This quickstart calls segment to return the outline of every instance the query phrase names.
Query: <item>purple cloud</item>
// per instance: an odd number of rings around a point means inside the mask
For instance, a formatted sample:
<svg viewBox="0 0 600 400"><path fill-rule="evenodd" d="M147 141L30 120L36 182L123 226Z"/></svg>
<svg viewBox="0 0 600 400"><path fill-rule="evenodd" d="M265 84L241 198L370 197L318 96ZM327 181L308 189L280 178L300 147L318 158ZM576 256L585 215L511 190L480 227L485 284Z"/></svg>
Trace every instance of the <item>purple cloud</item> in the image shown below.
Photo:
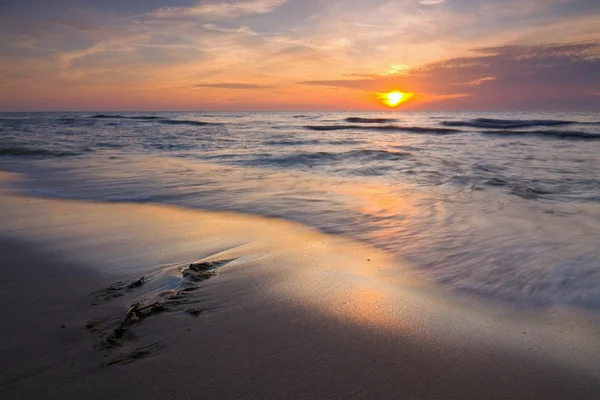
<svg viewBox="0 0 600 400"><path fill-rule="evenodd" d="M442 108L493 109L600 109L600 99L593 95L600 84L600 41L589 41L576 43L539 45L535 46L510 46L472 49L473 56L452 58L427 64L396 75L377 75L360 79L318 80L309 80L300 82L301 84L344 88L368 91L382 91L398 88L440 98L462 94L470 95L458 99L454 98L442 101L447 102Z"/></svg>

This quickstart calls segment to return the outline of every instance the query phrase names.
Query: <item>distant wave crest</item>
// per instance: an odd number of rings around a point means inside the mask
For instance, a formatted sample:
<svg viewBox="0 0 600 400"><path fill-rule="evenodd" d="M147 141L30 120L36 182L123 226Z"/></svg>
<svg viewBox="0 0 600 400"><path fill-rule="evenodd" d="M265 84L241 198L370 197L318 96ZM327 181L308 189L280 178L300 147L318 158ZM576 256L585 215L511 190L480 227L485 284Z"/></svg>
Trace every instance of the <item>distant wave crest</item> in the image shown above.
<svg viewBox="0 0 600 400"><path fill-rule="evenodd" d="M357 125L308 125L304 128L316 131L326 131L349 130L387 131L403 132L416 133L443 134L452 134L461 132L460 130L447 128L424 127L408 126L409 127L393 125L371 126Z"/></svg>
<svg viewBox="0 0 600 400"><path fill-rule="evenodd" d="M574 124L577 122L564 120L508 120L500 119L479 118L473 119L461 121L443 121L440 123L444 126L459 127L467 127L491 129L510 129L531 127L538 126L565 126Z"/></svg>
<svg viewBox="0 0 600 400"><path fill-rule="evenodd" d="M353 117L349 117L345 119L345 121L351 123L375 123L377 124L394 122L398 121L396 119L384 118L375 118Z"/></svg>
<svg viewBox="0 0 600 400"><path fill-rule="evenodd" d="M88 118L101 119L122 119L143 120L157 120L162 118L158 116L131 116L119 115L101 114L97 114L92 116Z"/></svg>
<svg viewBox="0 0 600 400"><path fill-rule="evenodd" d="M351 125L309 125L304 128L316 131L358 130L375 131L382 131L401 132L443 135L465 132L457 129L428 127L387 125L377 126ZM581 131L569 130L527 130L495 129L481 132L481 134L503 136L535 136L549 138L579 140L595 140L600 139L600 133L593 133Z"/></svg>
<svg viewBox="0 0 600 400"><path fill-rule="evenodd" d="M490 135L518 137L521 136L531 136L560 139L583 140L600 140L600 133L594 133L579 131L544 130L526 131L498 130L493 131L486 131L482 134Z"/></svg>
<svg viewBox="0 0 600 400"><path fill-rule="evenodd" d="M91 118L98 119L117 119L140 120L152 121L154 122L171 125L186 125L197 126L214 125L218 125L218 123L200 121L192 120L186 120L166 119L162 117L156 116L132 116L120 115L100 114L95 115L89 117Z"/></svg>
<svg viewBox="0 0 600 400"><path fill-rule="evenodd" d="M164 124L173 125L187 125L196 126L215 125L219 125L216 123L211 123L202 121L188 120L182 120L164 119L160 119L162 120L157 120L156 122Z"/></svg>

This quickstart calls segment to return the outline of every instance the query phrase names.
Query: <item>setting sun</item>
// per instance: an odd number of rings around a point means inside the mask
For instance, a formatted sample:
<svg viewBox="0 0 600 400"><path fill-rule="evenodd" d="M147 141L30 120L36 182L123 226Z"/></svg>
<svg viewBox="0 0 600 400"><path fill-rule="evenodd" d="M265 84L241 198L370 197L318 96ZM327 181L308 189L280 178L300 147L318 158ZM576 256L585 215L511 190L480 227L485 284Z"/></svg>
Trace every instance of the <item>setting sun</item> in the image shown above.
<svg viewBox="0 0 600 400"><path fill-rule="evenodd" d="M382 102L387 106L392 108L397 107L401 104L411 99L415 95L412 93L407 93L399 91L390 91L392 92L383 93L379 96Z"/></svg>

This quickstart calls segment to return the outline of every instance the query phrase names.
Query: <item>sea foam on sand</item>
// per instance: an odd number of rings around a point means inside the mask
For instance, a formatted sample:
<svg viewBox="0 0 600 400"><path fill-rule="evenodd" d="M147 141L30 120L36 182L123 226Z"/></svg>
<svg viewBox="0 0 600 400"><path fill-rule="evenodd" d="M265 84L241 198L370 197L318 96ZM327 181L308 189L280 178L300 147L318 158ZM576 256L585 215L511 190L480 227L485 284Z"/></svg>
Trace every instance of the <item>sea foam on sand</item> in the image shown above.
<svg viewBox="0 0 600 400"><path fill-rule="evenodd" d="M228 213L216 213L154 205L110 204L25 197L6 190L0 196L1 241L0 298L1 313L0 394L3 399L40 398L118 398L597 398L600 393L600 345L597 318L572 312L522 311L483 304L432 289L407 266L383 251L344 238L322 234L292 222ZM15 176L3 175L4 184Z"/></svg>

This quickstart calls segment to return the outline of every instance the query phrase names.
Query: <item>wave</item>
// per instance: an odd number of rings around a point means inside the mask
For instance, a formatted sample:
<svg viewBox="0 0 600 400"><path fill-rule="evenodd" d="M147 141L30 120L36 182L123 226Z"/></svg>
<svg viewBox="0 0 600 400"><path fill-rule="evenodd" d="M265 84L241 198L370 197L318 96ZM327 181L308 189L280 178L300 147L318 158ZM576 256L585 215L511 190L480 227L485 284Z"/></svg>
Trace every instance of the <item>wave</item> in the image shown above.
<svg viewBox="0 0 600 400"><path fill-rule="evenodd" d="M177 125L187 125L196 126L215 125L219 125L218 123L214 123L214 122L211 123L202 121L186 120L161 119L156 121L157 122L162 124Z"/></svg>
<svg viewBox="0 0 600 400"><path fill-rule="evenodd" d="M352 145L368 143L366 141L362 140L345 139L341 139L339 140L333 140L329 141L321 142L322 143L333 145Z"/></svg>
<svg viewBox="0 0 600 400"><path fill-rule="evenodd" d="M512 194L528 200L537 200L553 194L554 192L540 188L520 185L513 185L510 192Z"/></svg>
<svg viewBox="0 0 600 400"><path fill-rule="evenodd" d="M513 182L505 177L495 176L497 177L492 177L481 182L482 185L491 187L502 188L508 188L510 194L529 200L536 200L556 194L556 192L540 186L536 186L526 183Z"/></svg>
<svg viewBox="0 0 600 400"><path fill-rule="evenodd" d="M394 125L373 126L351 125L309 125L304 127L311 130L320 131L355 130L382 131L391 131L443 135L465 132L457 129L413 126L406 127ZM581 131L545 130L535 130L525 131L505 129L506 130L493 130L481 132L482 134L504 136L536 136L550 138L581 140L596 140L600 139L600 133L593 133Z"/></svg>
<svg viewBox="0 0 600 400"><path fill-rule="evenodd" d="M352 130L386 131L391 131L415 133L445 134L452 134L462 132L461 130L446 128L424 127L412 127L414 126L405 127L393 125L374 126L354 125L308 125L304 127L311 130L320 131Z"/></svg>
<svg viewBox="0 0 600 400"><path fill-rule="evenodd" d="M349 145L362 144L366 141L349 139L345 140L329 140L331 141L318 140L314 140L269 140L264 142L265 145L274 146L292 146L315 145L321 145L325 144L334 145Z"/></svg>
<svg viewBox="0 0 600 400"><path fill-rule="evenodd" d="M318 145L322 143L321 141L317 140L270 140L264 142L265 145L274 146L292 146L313 145Z"/></svg>
<svg viewBox="0 0 600 400"><path fill-rule="evenodd" d="M265 157L252 161L252 163L261 164L276 164L280 166L287 166L308 165L321 164L352 160L364 162L373 161L396 161L405 159L413 154L406 152L393 151L364 149L338 153L332 152L323 152L297 153L276 157Z"/></svg>
<svg viewBox="0 0 600 400"><path fill-rule="evenodd" d="M394 122L398 121L396 119L382 118L373 118L353 117L349 117L345 119L346 122L353 123L387 123Z"/></svg>
<svg viewBox="0 0 600 400"><path fill-rule="evenodd" d="M566 139L575 140L600 140L600 133L592 133L580 131L571 131L549 130L521 131L503 130L496 131L486 131L481 133L488 135L507 136L513 137L532 136L547 138Z"/></svg>
<svg viewBox="0 0 600 400"><path fill-rule="evenodd" d="M25 122L31 119L30 117L2 117L1 119L0 117L0 122Z"/></svg>
<svg viewBox="0 0 600 400"><path fill-rule="evenodd" d="M398 127L397 129L401 131L405 131L413 133L419 133L442 134L449 134L460 133L464 131L456 129L443 128L421 127Z"/></svg>
<svg viewBox="0 0 600 400"><path fill-rule="evenodd" d="M365 159L365 158L377 160L394 160L403 159L408 157L412 155L411 153L399 151L379 150L361 149L363 150L354 150L342 153L337 153L338 158L360 158Z"/></svg>
<svg viewBox="0 0 600 400"><path fill-rule="evenodd" d="M333 131L337 130L358 129L364 129L364 127L351 125L308 125L304 127L309 130L320 131Z"/></svg>
<svg viewBox="0 0 600 400"><path fill-rule="evenodd" d="M575 124L578 122L563 120L508 120L500 119L479 118L463 121L442 121L440 125L455 127L468 127L492 129L512 129L539 126L565 126Z"/></svg>
<svg viewBox="0 0 600 400"><path fill-rule="evenodd" d="M152 121L157 123L173 125L188 125L195 126L216 125L220 124L213 122L208 122L192 120L185 120L167 119L163 117L157 116L136 116L116 115L98 114L89 117L89 118L100 119L120 119L137 120L141 120Z"/></svg>
<svg viewBox="0 0 600 400"><path fill-rule="evenodd" d="M61 117L63 118L58 118L56 121L67 124L71 124L76 122L77 120L76 118L70 117Z"/></svg>
<svg viewBox="0 0 600 400"><path fill-rule="evenodd" d="M58 157L63 156L71 156L80 155L81 153L66 151L53 151L45 149L41 149L22 147L7 147L3 148L0 148L0 156L54 156Z"/></svg>
<svg viewBox="0 0 600 400"><path fill-rule="evenodd" d="M91 116L88 118L101 119L122 119L143 120L157 120L162 118L163 117L155 116L132 116L118 115L102 114L98 114L96 115Z"/></svg>

